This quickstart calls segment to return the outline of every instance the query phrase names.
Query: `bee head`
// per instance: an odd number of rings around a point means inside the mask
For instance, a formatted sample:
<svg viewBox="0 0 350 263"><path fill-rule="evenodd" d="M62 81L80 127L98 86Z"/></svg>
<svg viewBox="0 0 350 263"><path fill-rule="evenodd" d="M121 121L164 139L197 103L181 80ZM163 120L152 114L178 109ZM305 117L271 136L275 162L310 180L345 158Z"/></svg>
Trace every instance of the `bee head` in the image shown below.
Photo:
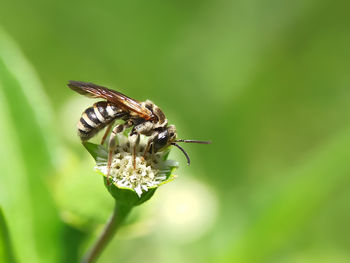
<svg viewBox="0 0 350 263"><path fill-rule="evenodd" d="M162 149L168 146L174 142L176 138L176 129L174 125L169 125L166 129L158 133L157 137L154 140L154 151L157 152Z"/></svg>
<svg viewBox="0 0 350 263"><path fill-rule="evenodd" d="M176 139L176 129L174 125L169 125L169 126L164 129L164 130L160 131L154 139L153 142L153 148L155 152L156 152L170 145L173 145L180 149L185 156L187 160L187 163L190 164L190 159L187 153L178 143L193 143L204 144L208 144L212 143L209 141L189 140L180 139Z"/></svg>

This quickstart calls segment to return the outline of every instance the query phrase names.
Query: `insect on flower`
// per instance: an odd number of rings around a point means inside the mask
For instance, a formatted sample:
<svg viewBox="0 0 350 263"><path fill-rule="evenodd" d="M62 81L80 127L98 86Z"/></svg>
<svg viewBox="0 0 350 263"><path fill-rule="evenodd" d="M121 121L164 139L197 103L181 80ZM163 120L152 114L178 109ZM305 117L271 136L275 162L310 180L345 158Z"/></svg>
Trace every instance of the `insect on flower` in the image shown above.
<svg viewBox="0 0 350 263"><path fill-rule="evenodd" d="M69 81L68 87L80 94L93 98L100 98L105 100L96 103L84 111L77 125L79 135L82 141L86 141L93 137L99 131L108 126L101 142L103 145L112 128L108 144L107 178L108 178L112 161L112 157L116 148L116 135L122 132L127 128L131 128L130 135L136 136L132 149L134 169L137 164L135 160L137 147L140 142L140 135L144 135L149 138L143 154L145 156L147 152L152 154L166 149L168 146L173 145L180 149L185 156L189 165L190 163L190 158L184 149L176 143L178 142L208 144L211 142L205 141L176 139L177 135L175 125L168 125L168 121L161 109L155 105L152 101L148 100L141 102L131 98L119 92L100 86L90 83L78 81ZM125 121L113 127L114 121L119 119Z"/></svg>

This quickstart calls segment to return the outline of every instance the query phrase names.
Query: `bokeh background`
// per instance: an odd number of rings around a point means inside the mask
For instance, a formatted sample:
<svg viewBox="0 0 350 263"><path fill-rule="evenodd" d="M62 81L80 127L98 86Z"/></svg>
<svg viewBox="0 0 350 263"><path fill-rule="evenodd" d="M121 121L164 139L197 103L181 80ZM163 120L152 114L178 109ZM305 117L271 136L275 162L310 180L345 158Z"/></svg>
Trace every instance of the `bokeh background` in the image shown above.
<svg viewBox="0 0 350 263"><path fill-rule="evenodd" d="M187 166L184 157L175 149L170 157L180 162L179 177L175 181L160 188L149 202L133 211L126 224L102 255L99 262L150 262L154 263L197 262L270 262L295 263L350 262L350 31L349 5L347 1L315 0L280 1L268 0L208 1L80 1L2 0L0 8L0 230L0 262L11 262L12 254L18 262L77 262L101 230L113 207L113 200L104 188L102 180L93 170L94 162L78 141L75 125L82 111L95 102L69 90L65 85L69 79L88 81L114 88L140 100L150 99L163 109L170 121L177 126L179 137L213 141L212 145L184 145L192 158L192 166Z"/></svg>

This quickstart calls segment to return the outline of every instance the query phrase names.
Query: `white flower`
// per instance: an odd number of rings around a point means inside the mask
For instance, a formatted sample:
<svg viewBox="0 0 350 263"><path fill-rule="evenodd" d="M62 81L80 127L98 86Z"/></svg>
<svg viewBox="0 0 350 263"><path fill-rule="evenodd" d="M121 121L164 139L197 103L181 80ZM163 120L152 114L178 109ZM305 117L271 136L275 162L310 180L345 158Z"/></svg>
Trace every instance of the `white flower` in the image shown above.
<svg viewBox="0 0 350 263"><path fill-rule="evenodd" d="M125 188L134 190L139 197L150 188L155 188L168 181L169 179L167 175L171 170L173 168L177 166L176 162L169 160L165 160L168 153L168 150L152 154L148 153L144 154L147 143L147 137L141 136L141 140L136 150L135 166L132 151L133 153L133 148L134 136L127 136L123 134L118 134L117 139L118 145L113 156L110 171L110 177L117 188ZM106 162L97 163L96 169L106 175L107 175L107 166Z"/></svg>

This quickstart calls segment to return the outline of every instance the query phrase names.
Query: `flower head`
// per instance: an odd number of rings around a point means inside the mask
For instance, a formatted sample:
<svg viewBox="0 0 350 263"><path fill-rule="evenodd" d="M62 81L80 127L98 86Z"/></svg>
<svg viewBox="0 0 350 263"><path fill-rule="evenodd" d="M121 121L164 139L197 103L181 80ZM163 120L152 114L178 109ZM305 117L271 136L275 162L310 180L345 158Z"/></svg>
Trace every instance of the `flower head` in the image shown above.
<svg viewBox="0 0 350 263"><path fill-rule="evenodd" d="M133 149L135 137L122 133L117 135L118 146L117 146L113 155L109 174L112 184L106 185L111 194L117 199L123 199L126 192L130 196L137 194L137 200L133 200L138 204L148 200L159 186L172 180L176 177L170 173L177 167L177 162L166 159L169 153L169 149L155 153L144 153L147 143L147 137L141 136L140 142L136 148L135 156L135 160L134 162ZM96 170L103 175L106 181L107 173L107 158L108 154L106 149L102 146L88 143L83 144L96 160ZM134 193L132 195L130 191Z"/></svg>

